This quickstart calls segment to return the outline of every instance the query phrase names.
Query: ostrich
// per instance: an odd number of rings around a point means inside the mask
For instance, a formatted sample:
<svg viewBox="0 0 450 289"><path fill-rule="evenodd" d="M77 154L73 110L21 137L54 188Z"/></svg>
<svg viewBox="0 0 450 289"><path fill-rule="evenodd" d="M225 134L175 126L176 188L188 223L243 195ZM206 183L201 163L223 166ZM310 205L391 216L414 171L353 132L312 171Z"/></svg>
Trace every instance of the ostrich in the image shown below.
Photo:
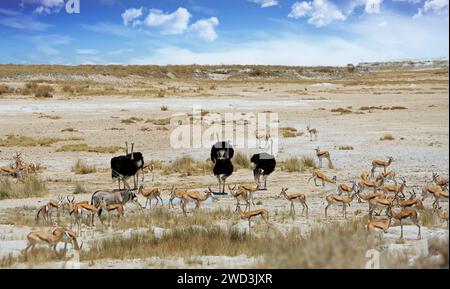
<svg viewBox="0 0 450 289"><path fill-rule="evenodd" d="M131 153L128 153L128 144L126 141L126 155L118 156L111 159L112 179L117 178L118 180L119 190L120 188L120 182L122 175L125 179L134 176L134 188L137 188L138 182L139 170L143 171L144 161L142 153L138 152L133 152L134 148L134 143L132 143Z"/></svg>
<svg viewBox="0 0 450 289"><path fill-rule="evenodd" d="M260 190L267 190L267 177L274 171L276 166L276 162L275 158L273 154L273 139L270 139L270 154L265 152L260 153L256 154L251 157L251 162L254 168L253 170L255 181L259 186L261 183L261 176L263 177L264 183L264 187Z"/></svg>
<svg viewBox="0 0 450 289"><path fill-rule="evenodd" d="M217 177L219 185L219 193L225 194L225 183L227 178L232 174L234 169L233 165L231 161L234 155L234 150L232 145L227 141L217 141L217 143L212 146L210 156L211 160L214 164L213 173Z"/></svg>

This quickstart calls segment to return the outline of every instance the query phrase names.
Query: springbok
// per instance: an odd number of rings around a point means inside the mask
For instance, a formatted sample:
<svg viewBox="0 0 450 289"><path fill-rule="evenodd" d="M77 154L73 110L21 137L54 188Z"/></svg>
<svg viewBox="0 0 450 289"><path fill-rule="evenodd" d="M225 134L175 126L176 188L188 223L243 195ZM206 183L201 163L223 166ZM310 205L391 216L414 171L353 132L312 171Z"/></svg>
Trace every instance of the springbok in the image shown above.
<svg viewBox="0 0 450 289"><path fill-rule="evenodd" d="M76 235L73 231L68 228L57 227L52 233L49 233L40 231L36 231L30 232L27 236L27 246L22 253L26 254L30 248L32 252L37 244L46 244L52 249L56 252L56 247L58 243L63 242L67 245L67 241L62 238L67 238L72 244L75 250L80 250L77 240Z"/></svg>
<svg viewBox="0 0 450 289"><path fill-rule="evenodd" d="M245 202L246 206L244 211L246 211L250 209L250 208L252 197L250 192L246 190L238 188L236 188L236 185L232 187L230 186L228 186L230 193L236 200L236 213L240 208L240 204L241 200Z"/></svg>
<svg viewBox="0 0 450 289"><path fill-rule="evenodd" d="M393 161L393 157L389 156L388 159L388 161L380 160L374 160L373 159L372 164L371 174L372 178L375 172L376 168L383 168L385 174L386 172L387 167L389 167Z"/></svg>
<svg viewBox="0 0 450 289"><path fill-rule="evenodd" d="M406 183L406 179L403 177L401 177L402 183L399 185L393 184L395 185L384 185L383 188L383 192L387 195L390 193L396 194L400 194L400 196L404 198L405 197L404 193L404 189L407 187Z"/></svg>
<svg viewBox="0 0 450 289"><path fill-rule="evenodd" d="M247 212L242 211L242 209L239 209L239 211L241 219L247 219L248 221L249 229L249 233L251 233L251 219L259 216L265 221L269 229L270 226L269 219L269 214L267 210L265 209L259 209Z"/></svg>
<svg viewBox="0 0 450 289"><path fill-rule="evenodd" d="M432 176L432 181L443 190L447 189L448 192L449 181L448 178L441 178L438 173L434 173L433 171Z"/></svg>
<svg viewBox="0 0 450 289"><path fill-rule="evenodd" d="M346 212L346 207L352 202L356 195L356 193L354 193L350 196L345 196L332 194L326 196L327 205L325 208L325 218L328 218L327 213L329 207L333 205L341 205L343 208L343 216L346 220L347 215Z"/></svg>
<svg viewBox="0 0 450 289"><path fill-rule="evenodd" d="M314 140L312 138L313 134L316 142L317 140L318 130L314 128L310 128L308 125L306 128L310 136L310 141Z"/></svg>
<svg viewBox="0 0 450 289"><path fill-rule="evenodd" d="M389 218L385 219L377 219L369 220L366 226L366 230L368 234L372 233L373 231L380 230L384 233L386 233L390 226L392 221L392 218Z"/></svg>
<svg viewBox="0 0 450 289"><path fill-rule="evenodd" d="M309 178L307 182L309 183L311 179L314 179L315 186L319 186L317 184L317 179L321 180L322 182L322 186L325 186L325 182L332 184L336 184L336 176L334 176L331 179L324 174L320 169L316 169L313 171L313 175Z"/></svg>
<svg viewBox="0 0 450 289"><path fill-rule="evenodd" d="M286 193L288 189L289 188L282 188L279 196L283 196L286 200L290 202L291 206L290 207L290 213L294 215L295 217L295 209L294 202L298 202L302 205L303 209L302 208L302 216L306 208L306 216L308 219L308 209L309 211L306 201L306 197L304 194L300 193L288 194Z"/></svg>
<svg viewBox="0 0 450 289"><path fill-rule="evenodd" d="M318 147L315 149L316 153L317 158L318 156L319 163L319 167L322 168L322 160L323 158L327 159L328 163L328 166L331 170L333 167L329 151L321 151L319 147Z"/></svg>
<svg viewBox="0 0 450 289"><path fill-rule="evenodd" d="M393 218L399 221L400 222L401 230L401 234L400 239L403 239L403 222L406 221L410 221L415 225L418 227L418 239L421 239L421 227L419 223L419 215L417 211L413 209L403 209L399 207L394 207L390 205L387 210L388 217Z"/></svg>
<svg viewBox="0 0 450 289"><path fill-rule="evenodd" d="M422 189L422 201L426 201L425 200L429 195L433 195L434 199L433 206L433 210L436 211L436 209L440 207L440 200L447 200L448 202L449 197L449 193L443 190L442 189L441 187L437 186L427 186Z"/></svg>
<svg viewBox="0 0 450 289"><path fill-rule="evenodd" d="M380 174L375 180L367 180L361 179L358 184L360 192L362 192L367 188L371 188L373 189L373 193L376 193L379 188L384 184L384 179L383 179Z"/></svg>
<svg viewBox="0 0 450 289"><path fill-rule="evenodd" d="M145 189L143 185L141 185L139 189L138 194L141 194L146 200L145 204L144 209L146 208L148 203L149 203L151 209L151 205L152 199L155 199L156 201L156 206L158 206L159 201L161 201L161 205L163 205L163 201L161 197L161 192L159 188L157 187L153 187Z"/></svg>
<svg viewBox="0 0 450 289"><path fill-rule="evenodd" d="M35 218L36 224L39 224L39 219L41 215L43 219L47 224L52 224L52 215L54 210L58 211L61 206L63 202L63 197L59 195L58 200L51 200L41 207L39 209Z"/></svg>
<svg viewBox="0 0 450 289"><path fill-rule="evenodd" d="M182 199L181 200L182 202L181 207L184 215L187 216L186 207L186 205L190 202L194 202L196 205L194 210L198 210L200 207L201 203L207 200L213 193L210 185L207 192L206 190L203 195L197 192L186 192L186 193L182 195Z"/></svg>

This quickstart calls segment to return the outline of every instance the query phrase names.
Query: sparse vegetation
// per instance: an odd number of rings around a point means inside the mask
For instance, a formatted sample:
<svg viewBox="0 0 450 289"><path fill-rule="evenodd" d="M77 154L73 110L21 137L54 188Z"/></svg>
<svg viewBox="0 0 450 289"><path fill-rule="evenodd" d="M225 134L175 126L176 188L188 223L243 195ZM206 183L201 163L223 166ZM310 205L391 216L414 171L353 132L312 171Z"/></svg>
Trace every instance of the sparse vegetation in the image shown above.
<svg viewBox="0 0 450 289"><path fill-rule="evenodd" d="M75 185L74 191L73 194L82 194L89 193L89 191L87 191L83 185L77 182Z"/></svg>
<svg viewBox="0 0 450 289"><path fill-rule="evenodd" d="M150 123L154 125L162 126L165 125L169 125L170 123L170 118L165 118L163 119L149 119L145 122L148 123Z"/></svg>
<svg viewBox="0 0 450 289"><path fill-rule="evenodd" d="M95 166L91 166L86 164L83 160L79 159L74 163L74 164L71 169L72 171L73 172L77 174L88 174L95 173L97 170Z"/></svg>
<svg viewBox="0 0 450 289"><path fill-rule="evenodd" d="M292 172L304 172L307 170L315 168L316 166L315 160L311 157L307 156L302 156L301 158L293 157L289 159L285 160L281 162L281 168L283 171Z"/></svg>
<svg viewBox="0 0 450 289"><path fill-rule="evenodd" d="M164 105L163 104L160 108L161 111L168 111L168 106Z"/></svg>
<svg viewBox="0 0 450 289"><path fill-rule="evenodd" d="M394 136L392 134L388 133L386 134L384 134L383 137L380 138L381 141L390 141L395 140Z"/></svg>
<svg viewBox="0 0 450 289"><path fill-rule="evenodd" d="M352 150L355 148L352 146L339 146L338 149L341 150Z"/></svg>
<svg viewBox="0 0 450 289"><path fill-rule="evenodd" d="M9 93L13 90L7 86L3 84L0 84L0 95Z"/></svg>
<svg viewBox="0 0 450 289"><path fill-rule="evenodd" d="M37 138L37 139L31 137L25 136L11 135L7 135L5 139L0 139L0 147L32 147L43 146L47 147L50 146L55 143L64 141L79 140L79 138L73 138L65 139L50 137Z"/></svg>
<svg viewBox="0 0 450 289"><path fill-rule="evenodd" d="M283 127L285 128L281 128L280 130L284 138L290 138L295 137L302 136L304 133L297 130L297 129L290 127Z"/></svg>
<svg viewBox="0 0 450 289"><path fill-rule="evenodd" d="M183 156L185 157L180 157L173 161L164 165L163 170L163 174L169 175L167 174L177 173L182 176L203 175L211 173L211 166L212 166L210 161L197 161L192 158L188 156Z"/></svg>
<svg viewBox="0 0 450 289"><path fill-rule="evenodd" d="M62 129L61 132L73 132L71 133L79 132L79 131L73 128L64 128L66 129Z"/></svg>
<svg viewBox="0 0 450 289"><path fill-rule="evenodd" d="M249 158L244 154L240 152L239 152L237 153L236 153L233 159L233 162L235 170L240 169L249 169L251 164Z"/></svg>
<svg viewBox="0 0 450 289"><path fill-rule="evenodd" d="M83 152L106 153L114 153L119 151L122 150L122 147L116 146L108 146L104 147L102 146L92 147L86 144L72 144L68 145L64 145L56 150L56 152Z"/></svg>
<svg viewBox="0 0 450 289"><path fill-rule="evenodd" d="M21 182L13 182L9 179L0 179L0 200L5 199L17 199L35 197L41 197L47 194L47 190L45 182L44 182L39 179L35 177L24 178Z"/></svg>
<svg viewBox="0 0 450 289"><path fill-rule="evenodd" d="M138 122L142 122L143 120L143 118L137 117L129 117L131 118L121 120L121 123L129 125L130 124L134 124Z"/></svg>

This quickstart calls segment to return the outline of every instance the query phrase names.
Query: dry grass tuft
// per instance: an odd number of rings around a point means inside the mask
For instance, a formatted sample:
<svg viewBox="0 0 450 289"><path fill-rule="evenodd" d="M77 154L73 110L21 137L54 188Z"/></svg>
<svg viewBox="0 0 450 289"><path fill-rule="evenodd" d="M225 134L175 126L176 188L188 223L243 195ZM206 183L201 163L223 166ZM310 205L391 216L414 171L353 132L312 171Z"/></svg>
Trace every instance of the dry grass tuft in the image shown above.
<svg viewBox="0 0 450 289"><path fill-rule="evenodd" d="M284 138L289 138L301 136L305 133L301 132L300 133L297 129L290 127L283 127L285 128L281 128L280 130Z"/></svg>
<svg viewBox="0 0 450 289"><path fill-rule="evenodd" d="M250 160L247 155L244 154L240 152L239 152L237 153L236 153L233 159L233 163L235 170L242 169L246 169L250 168L251 165Z"/></svg>
<svg viewBox="0 0 450 289"><path fill-rule="evenodd" d="M165 118L163 119L150 119L146 120L146 123L150 123L154 125L162 126L165 125L169 125L170 123L170 118Z"/></svg>
<svg viewBox="0 0 450 289"><path fill-rule="evenodd" d="M64 145L57 149L56 152L84 152L105 153L115 153L123 149L121 148L123 147L115 146L110 146L104 147L102 146L92 147L88 145L83 143L84 144L76 144Z"/></svg>
<svg viewBox="0 0 450 289"><path fill-rule="evenodd" d="M184 156L178 158L175 160L164 165L162 171L163 169L163 174L167 175L175 173L179 174L182 176L205 175L211 173L212 165L209 160L205 161L197 161L192 158L188 156Z"/></svg>
<svg viewBox="0 0 450 289"><path fill-rule="evenodd" d="M74 164L71 169L72 171L73 172L77 174L89 174L97 172L97 170L95 166L91 166L86 164L83 160L79 159L74 163Z"/></svg>
<svg viewBox="0 0 450 289"><path fill-rule="evenodd" d="M355 148L352 146L339 146L338 149L341 150L352 150Z"/></svg>
<svg viewBox="0 0 450 289"><path fill-rule="evenodd" d="M299 158L295 157L285 160L281 162L281 168L283 171L292 172L304 172L308 170L316 168L316 163L314 159L312 157L308 156L303 156Z"/></svg>
<svg viewBox="0 0 450 289"><path fill-rule="evenodd" d="M163 104L160 108L161 111L168 111L168 106L164 105Z"/></svg>
<svg viewBox="0 0 450 289"><path fill-rule="evenodd" d="M34 197L41 197L47 194L47 190L45 182L42 181L35 177L24 178L21 182L13 182L8 179L4 179L0 180L0 200L5 199L18 199Z"/></svg>
<svg viewBox="0 0 450 289"><path fill-rule="evenodd" d="M384 136L379 139L382 141L390 141L395 140L395 139L392 134L386 133L388 134L384 134Z"/></svg>
<svg viewBox="0 0 450 289"><path fill-rule="evenodd" d="M4 138L5 139L0 139L0 146L5 147L30 147L43 146L47 147L52 145L53 144L58 142L65 141L66 139L47 137L35 139L31 137L25 136L13 135L9 135Z"/></svg>

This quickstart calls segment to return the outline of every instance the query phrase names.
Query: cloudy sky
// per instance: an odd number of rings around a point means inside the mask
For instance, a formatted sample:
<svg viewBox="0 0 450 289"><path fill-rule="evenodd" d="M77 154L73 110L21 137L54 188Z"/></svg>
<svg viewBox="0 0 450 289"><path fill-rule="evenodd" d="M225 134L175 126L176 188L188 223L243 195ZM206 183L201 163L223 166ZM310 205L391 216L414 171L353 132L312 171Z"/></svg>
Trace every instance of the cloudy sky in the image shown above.
<svg viewBox="0 0 450 289"><path fill-rule="evenodd" d="M414 58L449 58L449 15L448 0L237 0L80 0L80 13L71 13L66 8L67 2L76 0L0 0L0 63L111 64L270 64L297 65L342 65L364 61L375 61Z"/></svg>

